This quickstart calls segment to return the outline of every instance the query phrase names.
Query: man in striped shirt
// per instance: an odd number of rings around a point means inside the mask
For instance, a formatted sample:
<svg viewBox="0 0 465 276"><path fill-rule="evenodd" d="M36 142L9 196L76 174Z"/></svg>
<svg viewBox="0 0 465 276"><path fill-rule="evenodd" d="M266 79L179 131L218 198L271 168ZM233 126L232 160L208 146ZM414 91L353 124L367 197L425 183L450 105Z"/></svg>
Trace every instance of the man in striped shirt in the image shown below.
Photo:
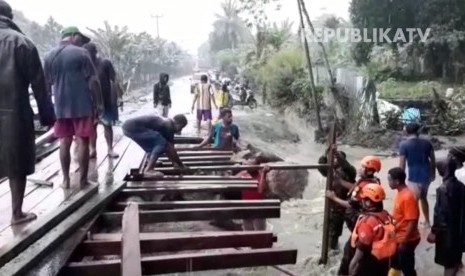
<svg viewBox="0 0 465 276"><path fill-rule="evenodd" d="M212 115L212 111L211 104L213 104L217 110L218 108L215 101L214 94L214 87L208 82L208 78L205 74L201 76L201 81L195 88L195 93L192 106L192 113L197 102L197 126L198 132L200 132L201 122L203 120L207 122L208 128L210 131L212 124L211 125Z"/></svg>

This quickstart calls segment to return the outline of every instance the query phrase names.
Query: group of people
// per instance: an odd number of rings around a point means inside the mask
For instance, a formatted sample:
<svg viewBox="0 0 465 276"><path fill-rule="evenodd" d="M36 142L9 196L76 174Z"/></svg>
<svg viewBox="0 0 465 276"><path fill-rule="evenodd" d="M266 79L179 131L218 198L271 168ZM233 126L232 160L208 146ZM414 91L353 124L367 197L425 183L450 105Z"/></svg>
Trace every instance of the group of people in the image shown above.
<svg viewBox="0 0 465 276"><path fill-rule="evenodd" d="M88 172L90 159L96 158L96 130L98 122L103 125L108 149L107 153L110 158L117 158L118 154L113 151L113 125L118 119L118 100L122 91L116 80L116 74L111 61L98 57L97 46L90 42L89 38L82 34L77 27L67 27L61 33L61 40L58 46L50 50L45 57L43 66L36 46L20 29L14 22L12 8L6 1L0 0L0 63L0 118L0 128L5 130L0 133L0 177L8 177L12 196L12 224L24 223L35 219L36 215L32 213L23 213L22 207L27 175L33 174L35 167L35 132L33 119L34 115L30 104L29 93L30 85L36 100L41 124L54 130L54 134L60 141L60 160L63 176L62 188L70 188L70 165L71 159L70 148L74 138L77 143L80 178L79 183L81 187L88 184Z"/></svg>
<svg viewBox="0 0 465 276"><path fill-rule="evenodd" d="M435 244L435 262L444 267L444 276L457 275L462 265L462 253L465 249L465 186L456 176L457 169L462 168L465 161L465 148L455 147L450 150L446 159L436 162L433 147L429 141L419 136L419 125L414 122L405 126L406 139L401 142L399 150L399 166L389 170L387 180L390 188L397 191L393 201L393 208L391 213L384 209L385 191L377 175L381 170L381 160L375 156L367 156L361 160L358 176L355 168L347 161L345 153L331 145L326 154L320 158L319 163L327 163L329 152L334 153L335 175L331 190L325 194L332 202L330 209L330 240L329 244L332 249L338 249L338 240L342 233L344 221L352 235L345 244L338 275L386 275L393 276L402 273L406 276L417 275L415 268L415 251L421 240L419 228L420 205L425 218L424 227L431 230L425 240ZM427 197L429 184L435 179L436 169L442 178L442 183L436 191L436 201L432 225L430 224ZM327 176L327 171L321 168L320 172L323 176Z"/></svg>

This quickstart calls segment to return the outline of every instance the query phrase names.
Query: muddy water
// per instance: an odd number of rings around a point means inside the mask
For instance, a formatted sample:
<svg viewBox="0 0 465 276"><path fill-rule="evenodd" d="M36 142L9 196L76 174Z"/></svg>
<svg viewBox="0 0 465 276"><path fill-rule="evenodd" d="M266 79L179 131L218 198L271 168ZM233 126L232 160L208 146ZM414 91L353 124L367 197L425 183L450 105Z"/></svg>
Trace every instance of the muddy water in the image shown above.
<svg viewBox="0 0 465 276"><path fill-rule="evenodd" d="M324 196L324 179L315 171L310 171L309 183L304 195L304 199L282 203L281 219L269 220L268 229L278 234L278 247L298 249L298 264L284 267L297 275L336 275L338 264L341 257L339 252L331 252L328 266L319 266L318 262L321 248ZM263 149L273 152L286 160L302 163L315 164L320 155L325 151L324 145L313 143L313 129L291 114L279 115L264 109L251 111L247 108L235 107L233 111L235 123L239 125L242 139ZM350 161L355 165L363 156L376 154L381 156L383 163L383 167L379 176L387 193L387 198L385 205L387 210L392 210L392 200L394 193L387 184L387 171L391 168L397 166L399 161L395 158L385 157L387 153L374 150L356 147L340 146L339 149L345 151ZM442 269L434 263L434 246L428 244L424 241L428 231L422 228L422 236L423 240L416 252L417 275L441 275ZM182 78L173 82L172 88L173 108L170 114L181 113L189 114L192 99L189 90L189 78ZM180 274L176 275L284 275L273 268L258 268L256 269L242 269ZM128 106L136 111L130 111L124 116L132 116L142 114L152 113L151 95L142 99L145 104L137 103ZM439 183L437 179L430 187L429 197L431 218L435 199L435 190ZM349 234L346 229L340 241L341 248ZM438 156L445 155L445 151L437 152ZM191 120L193 115L189 115Z"/></svg>

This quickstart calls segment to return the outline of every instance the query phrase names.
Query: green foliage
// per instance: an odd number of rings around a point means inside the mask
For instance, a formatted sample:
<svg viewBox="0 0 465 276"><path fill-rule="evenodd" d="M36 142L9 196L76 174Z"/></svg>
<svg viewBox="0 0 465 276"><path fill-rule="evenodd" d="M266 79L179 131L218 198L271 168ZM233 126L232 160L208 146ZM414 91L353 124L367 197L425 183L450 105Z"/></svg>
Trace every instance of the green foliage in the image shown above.
<svg viewBox="0 0 465 276"><path fill-rule="evenodd" d="M433 88L439 91L445 91L445 87L438 82L432 81L413 82L397 81L392 78L378 84L377 87L379 93L381 97L386 98L402 98L409 99L407 98L420 99L430 99L432 94Z"/></svg>
<svg viewBox="0 0 465 276"><path fill-rule="evenodd" d="M219 69L223 72L224 72L229 76L235 76L238 72L238 68L240 64L240 58L237 50L227 49L225 50L219 51L216 55L216 60L219 66Z"/></svg>

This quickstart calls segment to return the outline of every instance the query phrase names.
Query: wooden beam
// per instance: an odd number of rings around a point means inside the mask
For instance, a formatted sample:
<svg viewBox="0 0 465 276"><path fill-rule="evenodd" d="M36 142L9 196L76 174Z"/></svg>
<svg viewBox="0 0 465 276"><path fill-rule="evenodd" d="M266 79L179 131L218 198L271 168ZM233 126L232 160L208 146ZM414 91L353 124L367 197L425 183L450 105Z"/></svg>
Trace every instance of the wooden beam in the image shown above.
<svg viewBox="0 0 465 276"><path fill-rule="evenodd" d="M240 191L248 189L257 189L257 186L253 184L237 184L235 185L161 185L153 188L131 189L124 189L122 193L125 196L140 196L158 194L186 193L201 193L208 192L219 193L233 191Z"/></svg>
<svg viewBox="0 0 465 276"><path fill-rule="evenodd" d="M279 265L292 264L296 264L297 254L297 250L273 249L258 249L254 250L246 250L215 253L203 253L181 254L162 256L146 257L142 258L142 271L147 275L188 272L219 269ZM113 275L120 275L120 260L105 261L75 262L69 263L63 274L71 276L78 275L92 276Z"/></svg>
<svg viewBox="0 0 465 276"><path fill-rule="evenodd" d="M141 210L165 210L170 209L193 208L221 208L244 207L260 207L264 206L275 207L280 207L280 200L203 200L201 201L174 201L162 202L158 201L146 202L141 202L137 204ZM112 210L122 211L131 203L125 202L117 202Z"/></svg>
<svg viewBox="0 0 465 276"><path fill-rule="evenodd" d="M275 218L280 218L280 207L270 207L266 206L264 207L242 207L220 208L206 208L184 209L165 210L147 211L139 211L139 219L141 224L150 223L168 222L191 221L201 221L210 220L218 218L241 219ZM106 212L102 214L102 218L113 225L120 225L123 212Z"/></svg>
<svg viewBox="0 0 465 276"><path fill-rule="evenodd" d="M183 169L177 168L155 168L155 170L163 173L176 174L191 174L196 173L199 171L232 171L236 172L244 170L257 170L261 169L265 167L265 165L243 165L239 166L220 166L198 167L192 167ZM322 165L266 165L272 170L287 170L314 169L327 168L329 165L324 164Z"/></svg>
<svg viewBox="0 0 465 276"><path fill-rule="evenodd" d="M139 211L137 203L129 203L126 208L123 215L122 222L122 226L121 249L119 252L121 252L122 260L121 264L122 276L142 276L141 263L141 254L139 238Z"/></svg>
<svg viewBox="0 0 465 276"><path fill-rule="evenodd" d="M216 161L183 161L183 165L190 167L199 167L218 166L232 166L238 164L242 163L241 162L229 160L218 160ZM171 167L173 166L172 162L167 161L162 163L161 164L160 168Z"/></svg>
<svg viewBox="0 0 465 276"><path fill-rule="evenodd" d="M49 215L39 220L33 224L21 235L15 238L14 240L0 248L0 267L4 265L15 257L39 239L45 234L55 227L64 219L70 215L80 207L93 196L98 192L98 186L91 185L77 193L70 201L65 202ZM1 275L8 275L6 274L0 274Z"/></svg>
<svg viewBox="0 0 465 276"><path fill-rule="evenodd" d="M230 156L226 155L213 155L211 156L180 156L180 159L183 161L216 161L229 160L231 159ZM157 160L164 162L166 162L171 161L166 157L161 157Z"/></svg>
<svg viewBox="0 0 465 276"><path fill-rule="evenodd" d="M264 231L241 231L237 232L205 232L191 233L141 233L137 239L140 239L141 254L148 254L160 252L175 252L191 250L197 250L244 247L259 248L270 248L273 244L273 233ZM92 240L87 240L82 243L77 250L79 257L90 256L119 255L121 251L121 234L100 234L92 236Z"/></svg>
<svg viewBox="0 0 465 276"><path fill-rule="evenodd" d="M204 139L205 138L197 137L193 137L179 136L175 136L174 139L174 144L200 144Z"/></svg>
<svg viewBox="0 0 465 276"><path fill-rule="evenodd" d="M48 256L53 249L58 245L62 243L78 229L88 221L90 220L116 196L123 187L123 183L115 184L106 186L100 190L98 194L84 202L81 202L79 209L69 215L56 226L53 230L46 233L45 235L19 254L15 259L0 268L0 275L24 275L39 262Z"/></svg>
<svg viewBox="0 0 465 276"><path fill-rule="evenodd" d="M197 151L190 149L183 150L177 149L178 154L180 157L189 156L230 156L232 157L234 153L232 151L228 151L212 150L211 149L204 151Z"/></svg>
<svg viewBox="0 0 465 276"><path fill-rule="evenodd" d="M194 180L190 181L141 181L131 181L126 183L126 188L150 188L163 185L228 185L247 184L251 184L258 185L258 182L255 180L222 180L224 181L218 180L211 180L197 181Z"/></svg>

